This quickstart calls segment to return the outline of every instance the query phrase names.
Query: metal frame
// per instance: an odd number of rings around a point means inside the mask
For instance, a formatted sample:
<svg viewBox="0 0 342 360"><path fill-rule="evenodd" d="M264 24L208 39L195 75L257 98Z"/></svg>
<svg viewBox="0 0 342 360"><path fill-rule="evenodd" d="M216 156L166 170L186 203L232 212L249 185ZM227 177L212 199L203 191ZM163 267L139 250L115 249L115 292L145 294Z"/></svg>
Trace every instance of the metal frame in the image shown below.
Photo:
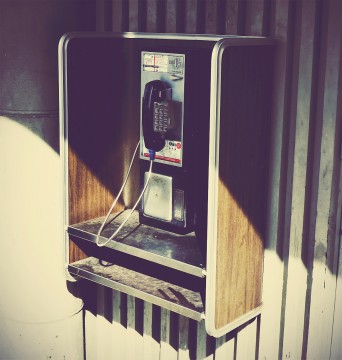
<svg viewBox="0 0 342 360"><path fill-rule="evenodd" d="M179 249L179 244L182 240L192 245L196 245L195 234L191 233L187 235L174 235L162 230L156 229L152 235L145 231L147 225L141 225L138 237L133 236L128 242L125 237L110 241L105 247L115 250L153 262L157 264L189 274L201 278L205 276L205 270L200 261L196 263L194 257L189 258L189 250ZM99 218L95 227L89 230L86 222L80 224L70 225L67 230L69 235L94 243L96 242L96 234L101 225L103 218ZM126 210L121 213L112 215L114 219L103 232L100 238L101 243L107 241L109 237L119 226L126 217L130 210ZM132 215L127 224L129 229L137 227L139 224L137 210ZM140 247L140 237L145 237L149 242ZM162 240L169 235L170 240ZM197 247L192 250L200 253ZM135 240L137 245L131 243ZM186 257L187 262L185 262L184 257Z"/></svg>
<svg viewBox="0 0 342 360"><path fill-rule="evenodd" d="M69 240L67 230L69 225L68 194L68 162L67 158L68 148L68 118L65 109L67 109L67 89L65 85L67 72L67 64L62 60L66 57L67 51L67 47L70 40L74 38L106 38L149 39L181 40L204 41L218 41L223 38L223 36L211 35L203 35L189 34L185 35L175 34L159 34L134 32L114 33L77 32L65 34L60 40L58 49L59 77L59 103L60 125L60 154L62 161L62 174L64 174L62 181L65 196L63 206L63 217L64 221L63 226L65 233L65 245L64 249L65 269L68 270L69 258L69 253L68 248ZM68 280L73 280L73 278L67 273ZM235 36L224 36L227 38L232 38Z"/></svg>
<svg viewBox="0 0 342 360"><path fill-rule="evenodd" d="M129 32L124 33L72 33L64 35L61 39L59 45L59 73L60 115L60 137L62 165L64 175L63 184L65 196L63 210L63 214L65 233L65 266L66 270L69 264L68 245L69 241L67 232L69 215L68 210L68 163L66 154L68 153L68 136L67 129L68 119L65 110L67 106L67 97L63 98L63 93L67 95L67 90L65 86L65 77L68 69L62 60L67 52L67 47L69 40L76 37L81 38L116 38L139 39L208 41L216 42L212 51L211 74L210 121L209 168L208 201L208 215L207 248L206 292L205 315L206 330L211 336L219 337L247 321L257 316L261 311L261 306L253 310L220 329L215 328L215 303L213 295L216 291L216 264L217 232L217 218L218 200L217 196L218 180L220 118L221 64L223 52L228 47L246 45L269 45L274 44L273 40L255 36L233 36L201 35L189 34L185 35L175 34L160 34ZM119 287L113 287L104 280L97 277L86 275L88 279L130 294L130 290ZM151 302L156 303L144 294L131 294ZM193 318L186 310L183 315ZM72 276L67 272L68 279L73 280ZM162 306L164 304L156 304Z"/></svg>
<svg viewBox="0 0 342 360"><path fill-rule="evenodd" d="M121 282L113 280L90 271L87 267L83 268L79 267L76 263L68 265L68 269L74 276L83 278L110 288L116 290L123 292L127 294L141 299L169 310L197 321L200 321L204 319L204 314L203 312L188 308L182 305L167 301L162 298L141 290L125 284ZM89 258L87 259L80 262L86 262Z"/></svg>
<svg viewBox="0 0 342 360"><path fill-rule="evenodd" d="M235 37L237 38L222 39L216 44L213 50L211 68L210 127L209 156L208 201L208 209L207 234L207 266L206 289L206 302L205 307L206 311L206 329L209 334L216 337L222 336L228 332L260 314L262 305L223 327L218 330L215 325L215 298L211 295L216 293L216 270L217 248L217 228L218 192L220 145L220 122L221 88L222 58L225 48L236 46L267 45L274 45L274 40L265 38L251 37Z"/></svg>

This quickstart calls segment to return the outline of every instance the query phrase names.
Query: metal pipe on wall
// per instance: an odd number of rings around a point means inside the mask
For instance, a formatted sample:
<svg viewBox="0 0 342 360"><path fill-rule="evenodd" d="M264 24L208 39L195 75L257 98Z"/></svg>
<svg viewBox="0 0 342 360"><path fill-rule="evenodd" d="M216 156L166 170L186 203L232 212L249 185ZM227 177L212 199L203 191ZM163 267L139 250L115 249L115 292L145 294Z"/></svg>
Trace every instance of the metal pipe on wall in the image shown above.
<svg viewBox="0 0 342 360"><path fill-rule="evenodd" d="M1 0L0 5L0 167L0 189L1 196L0 217L1 233L0 246L2 257L0 264L0 359L32 359L61 358L84 359L82 301L73 295L65 279L62 218L60 162L59 158L58 93L58 76L57 55L59 38L67 31L95 30L96 18L95 1L63 0L40 1L36 0Z"/></svg>

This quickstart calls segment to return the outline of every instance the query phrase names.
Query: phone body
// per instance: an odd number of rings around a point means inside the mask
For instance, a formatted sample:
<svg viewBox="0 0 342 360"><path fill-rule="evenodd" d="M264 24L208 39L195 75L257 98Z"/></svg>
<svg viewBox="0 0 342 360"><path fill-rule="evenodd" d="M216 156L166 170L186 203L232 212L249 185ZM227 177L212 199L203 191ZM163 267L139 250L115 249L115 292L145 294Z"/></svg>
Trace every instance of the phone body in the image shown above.
<svg viewBox="0 0 342 360"><path fill-rule="evenodd" d="M140 127L140 184L142 189L145 183L149 166L149 149L155 150L155 158L151 178L140 207L140 222L146 224L181 234L194 231L199 220L201 206L206 208L207 199L201 188L206 185L209 112L209 75L202 76L201 69L196 65L200 53L189 50L168 49L164 51L145 50L141 52L141 104Z"/></svg>

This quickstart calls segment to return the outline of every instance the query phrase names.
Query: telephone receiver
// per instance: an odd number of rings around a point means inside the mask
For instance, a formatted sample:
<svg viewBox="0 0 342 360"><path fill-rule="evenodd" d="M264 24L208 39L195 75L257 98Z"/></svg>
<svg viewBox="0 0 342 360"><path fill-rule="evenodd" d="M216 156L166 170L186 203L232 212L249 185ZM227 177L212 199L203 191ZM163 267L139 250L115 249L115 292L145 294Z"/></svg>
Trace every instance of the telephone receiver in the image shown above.
<svg viewBox="0 0 342 360"><path fill-rule="evenodd" d="M145 85L144 93L142 103L142 127L145 146L148 149L157 152L163 149L165 145L164 132L156 126L156 118L158 118L158 111L160 111L160 106L167 101L172 99L172 89L168 86L166 82L159 80L153 80Z"/></svg>

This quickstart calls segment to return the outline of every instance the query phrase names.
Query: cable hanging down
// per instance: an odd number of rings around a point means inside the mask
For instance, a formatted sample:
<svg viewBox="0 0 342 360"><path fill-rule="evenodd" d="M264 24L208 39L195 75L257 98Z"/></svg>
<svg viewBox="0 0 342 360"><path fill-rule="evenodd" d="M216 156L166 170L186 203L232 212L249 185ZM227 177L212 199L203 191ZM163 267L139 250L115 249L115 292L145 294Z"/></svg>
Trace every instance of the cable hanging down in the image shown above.
<svg viewBox="0 0 342 360"><path fill-rule="evenodd" d="M134 160L138 149L140 144L140 140L136 147L129 166L126 176L117 196L109 210L97 234L96 239L96 245L100 247L107 245L110 241L114 239L117 234L118 234L129 219L138 205L148 186L151 176L152 172L152 168L155 152L150 150L150 165L148 173L148 176L142 191L136 202L126 218L120 225L116 231L104 242L100 244L100 236L103 230L107 223L107 221L121 195L129 177Z"/></svg>

